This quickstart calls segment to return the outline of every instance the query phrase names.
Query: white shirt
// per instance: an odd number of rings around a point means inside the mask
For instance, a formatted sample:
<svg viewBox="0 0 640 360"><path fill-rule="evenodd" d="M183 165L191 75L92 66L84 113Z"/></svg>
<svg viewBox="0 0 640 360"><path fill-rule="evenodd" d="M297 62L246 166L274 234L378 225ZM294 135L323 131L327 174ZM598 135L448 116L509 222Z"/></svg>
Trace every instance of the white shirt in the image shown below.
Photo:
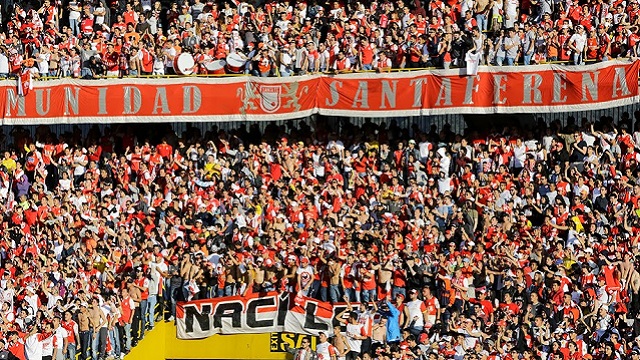
<svg viewBox="0 0 640 360"><path fill-rule="evenodd" d="M433 146L429 141L419 142L418 146L420 154L420 157L423 159L427 159L429 156L430 152Z"/></svg>
<svg viewBox="0 0 640 360"><path fill-rule="evenodd" d="M0 74L8 74L9 72L9 61L6 55L2 53L0 53Z"/></svg>
<svg viewBox="0 0 640 360"><path fill-rule="evenodd" d="M159 291L159 286L162 282L162 276L159 272L167 272L168 268L164 262L158 263L153 263L153 262L149 264L151 271L151 279L149 283L149 294L150 296L154 295L158 295Z"/></svg>
<svg viewBox="0 0 640 360"><path fill-rule="evenodd" d="M151 1L149 0L142 0L141 3L144 12L145 11L151 11L152 7Z"/></svg>
<svg viewBox="0 0 640 360"><path fill-rule="evenodd" d="M54 335L54 337L53 344L56 349L62 349L64 346L64 341L68 336L68 332L61 326L60 326L55 330Z"/></svg>
<svg viewBox="0 0 640 360"><path fill-rule="evenodd" d="M296 273L301 276L300 277L301 283L299 284L301 288L305 288L309 283L313 281L314 273L314 268L310 265L305 266L307 267L303 267L302 265L297 269Z"/></svg>
<svg viewBox="0 0 640 360"><path fill-rule="evenodd" d="M8 311L4 313L4 316L7 318L8 322L13 322L15 318L14 312L10 309Z"/></svg>
<svg viewBox="0 0 640 360"><path fill-rule="evenodd" d="M58 295L51 293L47 296L47 308L50 309L57 305L56 304L56 303L58 299L62 299L62 297Z"/></svg>
<svg viewBox="0 0 640 360"><path fill-rule="evenodd" d="M574 33L576 34L573 34L569 41L569 45L570 44L575 42L574 46L579 52L583 51L586 44L587 39L586 34L582 33L584 34Z"/></svg>
<svg viewBox="0 0 640 360"><path fill-rule="evenodd" d="M328 342L323 342L325 343L319 343L316 345L316 349L317 359L320 360L330 360L332 355L337 355L337 352L335 347Z"/></svg>
<svg viewBox="0 0 640 360"><path fill-rule="evenodd" d="M526 153L527 149L525 145L523 144L519 146L517 146L517 145L513 147L514 157L514 167L516 168L520 168L524 167L524 163L526 159Z"/></svg>
<svg viewBox="0 0 640 360"><path fill-rule="evenodd" d="M24 298L27 302L32 311L33 314L36 314L38 309L38 296L34 294L35 295L29 296L25 296L25 298Z"/></svg>
<svg viewBox="0 0 640 360"><path fill-rule="evenodd" d="M427 310L422 300L416 299L416 300L408 302L406 304L409 313L408 317L415 328L420 328L424 327L424 317L423 312ZM415 323L413 322L415 318Z"/></svg>
<svg viewBox="0 0 640 360"><path fill-rule="evenodd" d="M77 165L74 169L74 176L80 176L84 174L85 172L85 167L81 165ZM86 155L82 154L79 156L74 156L73 161L76 162L83 162L87 161L87 159Z"/></svg>
<svg viewBox="0 0 640 360"><path fill-rule="evenodd" d="M355 339L354 336L363 336L365 335L364 331L364 327L360 323L353 324L349 323L346 327L346 336L347 342L351 350L359 353L361 350L362 340Z"/></svg>
<svg viewBox="0 0 640 360"><path fill-rule="evenodd" d="M25 342L25 352L27 360L42 360L43 354L43 344L39 338L42 335L37 333L28 337Z"/></svg>
<svg viewBox="0 0 640 360"><path fill-rule="evenodd" d="M165 59L165 67L169 68L173 68L173 59L176 55L176 49L172 47L168 48L163 49L164 52L166 56Z"/></svg>
<svg viewBox="0 0 640 360"><path fill-rule="evenodd" d="M98 15L100 16L95 16L95 24L100 25L104 23L105 16L103 15ZM105 8L101 6L94 8L94 11L99 12L105 12Z"/></svg>
<svg viewBox="0 0 640 360"><path fill-rule="evenodd" d="M81 14L80 15L78 4L76 1L72 1L69 5L71 8L70 12L69 13L69 20L77 20L79 19Z"/></svg>

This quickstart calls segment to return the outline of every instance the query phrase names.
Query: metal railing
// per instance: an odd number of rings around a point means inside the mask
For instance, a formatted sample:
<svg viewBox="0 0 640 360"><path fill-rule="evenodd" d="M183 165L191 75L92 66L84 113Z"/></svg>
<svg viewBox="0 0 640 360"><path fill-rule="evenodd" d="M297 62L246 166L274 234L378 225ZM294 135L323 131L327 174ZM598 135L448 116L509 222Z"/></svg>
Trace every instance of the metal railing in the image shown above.
<svg viewBox="0 0 640 360"><path fill-rule="evenodd" d="M109 79L135 78L156 79L183 78L217 78L240 77L259 77L251 74L241 73L227 73L223 74L200 74L178 75L146 75L108 76L103 76L93 79L86 79L86 80ZM342 71L338 72L334 71L314 72L308 73L305 75L321 75L319 74L330 75L348 74L359 73L395 73L421 71L444 70L440 67L423 67L419 68L393 68L382 71L370 70L356 70ZM52 76L38 76L33 80L42 81L53 80L65 78L72 78L82 80L85 78L68 76L64 77ZM539 64L532 64L527 66L548 65L584 66L582 65L574 65L567 61L552 61ZM496 67L511 67L524 66L526 65L516 63L510 66L504 65L500 66L488 64L481 66ZM593 60L585 60L585 64L594 64L600 61ZM450 66L450 69L460 69L465 67ZM282 77L277 70L275 75L269 77ZM293 75L289 77L301 76L299 75ZM13 74L14 79L16 74Z"/></svg>

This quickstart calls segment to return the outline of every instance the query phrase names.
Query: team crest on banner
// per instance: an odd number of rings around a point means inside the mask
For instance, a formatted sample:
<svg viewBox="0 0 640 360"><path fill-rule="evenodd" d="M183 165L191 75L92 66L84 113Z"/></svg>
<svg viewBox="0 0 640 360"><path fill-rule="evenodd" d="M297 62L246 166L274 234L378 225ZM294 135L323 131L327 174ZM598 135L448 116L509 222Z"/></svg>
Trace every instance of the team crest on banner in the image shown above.
<svg viewBox="0 0 640 360"><path fill-rule="evenodd" d="M281 106L281 85L260 85L259 88L260 98L261 96L260 106L262 110L268 113L272 113L277 111Z"/></svg>

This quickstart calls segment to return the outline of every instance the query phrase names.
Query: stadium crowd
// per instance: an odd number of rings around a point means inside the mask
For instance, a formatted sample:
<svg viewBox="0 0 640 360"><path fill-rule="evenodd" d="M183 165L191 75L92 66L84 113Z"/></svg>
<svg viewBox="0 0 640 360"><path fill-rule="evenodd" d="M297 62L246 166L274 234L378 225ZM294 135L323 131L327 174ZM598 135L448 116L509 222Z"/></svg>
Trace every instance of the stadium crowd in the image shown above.
<svg viewBox="0 0 640 360"><path fill-rule="evenodd" d="M35 76L89 78L176 74L176 59L182 53L189 53L196 63L177 72L210 73L216 60L232 60L227 71L264 76L287 76L309 73L363 70L388 71L393 68L464 67L468 61L478 64L508 65L553 62L582 64L586 61L603 61L614 58L636 56L640 36L638 0L448 0L418 1L392 0L318 2L279 0L245 2L240 0L216 1L86 0L5 0L0 3L2 19L0 67L0 76L10 76L27 67Z"/></svg>
<svg viewBox="0 0 640 360"><path fill-rule="evenodd" d="M193 128L179 136L160 127L138 131L127 125L54 136L46 127L38 128L34 135L18 127L0 138L7 145L0 166L0 209L2 213L0 251L0 358L37 359L100 359L125 355L158 321L174 319L176 302L266 291L289 291L331 302L355 303L340 320L349 323L328 342L324 334L313 355L321 359L565 359L637 359L640 352L640 189L640 132L627 131L628 115L616 122L609 118L536 124L535 129L503 128L457 135L446 126L441 130L400 129L395 122L356 126L345 122L339 135L322 122L279 127L270 123L262 133L256 125L228 132L215 129L203 134ZM302 349L298 359L310 359L311 351Z"/></svg>

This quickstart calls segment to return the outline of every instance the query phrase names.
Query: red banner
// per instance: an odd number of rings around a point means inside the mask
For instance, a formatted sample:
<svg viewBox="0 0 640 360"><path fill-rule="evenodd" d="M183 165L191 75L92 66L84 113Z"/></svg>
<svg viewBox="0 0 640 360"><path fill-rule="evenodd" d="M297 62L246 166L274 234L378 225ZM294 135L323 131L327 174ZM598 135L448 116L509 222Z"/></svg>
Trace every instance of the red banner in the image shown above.
<svg viewBox="0 0 640 360"><path fill-rule="evenodd" d="M330 76L322 75L282 78L239 77L235 78L201 78L80 80L68 79L34 82L33 89L25 97L18 95L15 83L10 81L0 82L0 97L3 105L2 125L52 123L216 121L291 119L318 113L324 115L376 117L434 115L448 113L507 113L558 112L597 109L632 104L638 100L638 76L640 61L610 61L586 66L570 66L548 65L505 67L482 67L476 75L466 75L466 69L407 72L387 74L365 73Z"/></svg>

